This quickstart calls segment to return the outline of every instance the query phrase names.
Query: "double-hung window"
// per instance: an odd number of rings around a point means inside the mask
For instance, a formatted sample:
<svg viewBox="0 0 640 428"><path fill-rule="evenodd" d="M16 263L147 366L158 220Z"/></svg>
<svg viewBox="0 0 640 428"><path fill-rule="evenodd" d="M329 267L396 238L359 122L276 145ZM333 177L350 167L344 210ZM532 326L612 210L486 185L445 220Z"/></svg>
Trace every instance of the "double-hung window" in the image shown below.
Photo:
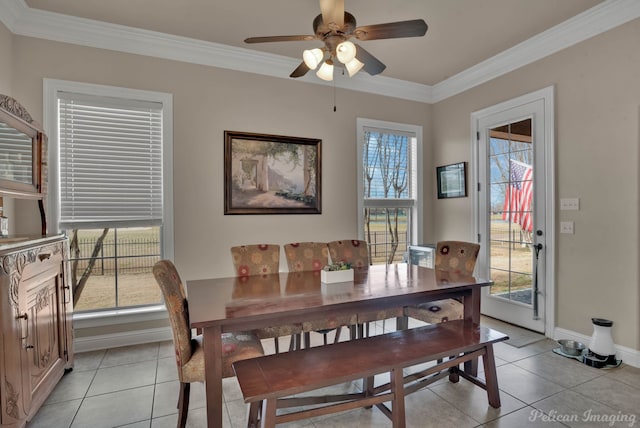
<svg viewBox="0 0 640 428"><path fill-rule="evenodd" d="M69 235L71 280L74 291L74 309L79 312L162 304L161 294L152 274L152 267L160 258L172 258L171 131L171 96L167 94L58 81L46 80L45 85L45 105L51 110L48 116L52 122L48 124L52 155L51 169L52 185L51 206L53 227Z"/></svg>
<svg viewBox="0 0 640 428"><path fill-rule="evenodd" d="M359 233L368 242L372 264L395 263L403 261L408 245L416 242L421 234L422 214L421 191L422 175L420 166L422 162L422 128L418 126L364 119L358 119L357 124L358 154L358 173Z"/></svg>

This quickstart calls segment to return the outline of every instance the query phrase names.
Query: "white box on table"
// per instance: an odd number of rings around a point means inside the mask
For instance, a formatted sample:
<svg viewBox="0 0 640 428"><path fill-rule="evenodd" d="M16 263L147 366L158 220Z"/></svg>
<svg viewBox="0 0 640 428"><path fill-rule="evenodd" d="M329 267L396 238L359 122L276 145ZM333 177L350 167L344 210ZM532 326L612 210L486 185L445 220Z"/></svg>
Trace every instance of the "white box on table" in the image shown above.
<svg viewBox="0 0 640 428"><path fill-rule="evenodd" d="M354 277L354 273L353 269L349 269L345 270L328 271L322 270L321 273L321 282L326 284L353 281Z"/></svg>

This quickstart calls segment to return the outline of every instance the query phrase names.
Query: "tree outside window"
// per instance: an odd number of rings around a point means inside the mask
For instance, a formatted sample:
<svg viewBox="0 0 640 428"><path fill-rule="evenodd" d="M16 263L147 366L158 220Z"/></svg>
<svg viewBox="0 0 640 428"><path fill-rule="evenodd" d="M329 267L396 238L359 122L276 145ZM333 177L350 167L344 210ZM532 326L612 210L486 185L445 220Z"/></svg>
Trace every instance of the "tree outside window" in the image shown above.
<svg viewBox="0 0 640 428"><path fill-rule="evenodd" d="M418 204L416 202L418 184L417 175L417 151L418 139L416 134L402 129L390 129L364 126L361 133L361 149L362 175L361 179L362 193L362 232L369 245L372 264L389 264L403 262L408 245L412 244L415 239Z"/></svg>

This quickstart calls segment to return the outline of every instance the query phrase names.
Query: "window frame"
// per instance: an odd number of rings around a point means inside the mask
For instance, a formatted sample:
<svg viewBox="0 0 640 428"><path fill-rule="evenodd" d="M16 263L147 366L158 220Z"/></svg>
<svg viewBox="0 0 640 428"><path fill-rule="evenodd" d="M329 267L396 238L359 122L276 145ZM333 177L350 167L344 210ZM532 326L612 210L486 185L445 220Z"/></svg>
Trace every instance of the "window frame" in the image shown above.
<svg viewBox="0 0 640 428"><path fill-rule="evenodd" d="M58 119L58 96L60 92L72 92L104 97L133 99L162 103L162 121L163 125L162 134L163 202L162 213L163 217L161 238L162 242L162 258L174 260L173 176L173 94L152 91L52 79L43 79L43 126L48 137L49 147L48 154L49 170L49 196L47 200L47 210L49 218L49 233L59 233L60 208L59 201L60 192L59 159L60 153ZM148 305L137 308L113 308L109 310L100 310L83 312L80 316L74 315L74 319L82 319L89 318L98 323L119 315L124 315L135 318L137 314L147 318L150 312L164 311L164 304L158 305Z"/></svg>
<svg viewBox="0 0 640 428"><path fill-rule="evenodd" d="M365 207L388 208L400 206L407 208L411 208L412 212L410 228L410 245L417 245L422 236L424 215L423 198L423 166L424 162L423 153L423 130L422 126L363 118L357 118L356 122L357 126L356 134L357 142L357 211L358 239L365 239L364 232L364 218L363 213ZM377 203L364 205L364 190L365 186L363 165L364 147L364 136L366 128L387 129L391 132L411 133L415 135L416 140L415 155L412 159L411 167L416 169L410 172L415 179L414 187L413 206L403 203L397 203L409 201L411 199L377 199Z"/></svg>

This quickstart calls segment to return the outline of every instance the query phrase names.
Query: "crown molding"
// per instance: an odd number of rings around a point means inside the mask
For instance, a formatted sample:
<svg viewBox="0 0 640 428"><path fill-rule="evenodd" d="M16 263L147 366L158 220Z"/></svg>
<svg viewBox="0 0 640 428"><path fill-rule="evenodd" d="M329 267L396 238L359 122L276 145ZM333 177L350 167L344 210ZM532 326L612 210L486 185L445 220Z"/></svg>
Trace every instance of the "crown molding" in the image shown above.
<svg viewBox="0 0 640 428"><path fill-rule="evenodd" d="M82 18L68 16L28 7L24 0L1 0L0 5L0 20L14 34L91 47L221 68L288 79L290 71L299 65L300 60L292 58L183 37ZM431 104L438 102L538 60L615 27L640 17L640 0L608 0L562 23L433 86L426 85L380 76L371 76L361 73L352 78L337 78L332 82L325 82L309 74L294 81L335 87Z"/></svg>
<svg viewBox="0 0 640 428"><path fill-rule="evenodd" d="M19 17L24 14L24 12L28 7L24 1L25 0L14 0L12 1L4 1L0 2L0 20L12 33L16 33L16 23Z"/></svg>
<svg viewBox="0 0 640 428"><path fill-rule="evenodd" d="M467 69L433 86L431 102L435 103L465 91L500 76L558 52L564 49L640 17L640 0L608 0L529 39Z"/></svg>

